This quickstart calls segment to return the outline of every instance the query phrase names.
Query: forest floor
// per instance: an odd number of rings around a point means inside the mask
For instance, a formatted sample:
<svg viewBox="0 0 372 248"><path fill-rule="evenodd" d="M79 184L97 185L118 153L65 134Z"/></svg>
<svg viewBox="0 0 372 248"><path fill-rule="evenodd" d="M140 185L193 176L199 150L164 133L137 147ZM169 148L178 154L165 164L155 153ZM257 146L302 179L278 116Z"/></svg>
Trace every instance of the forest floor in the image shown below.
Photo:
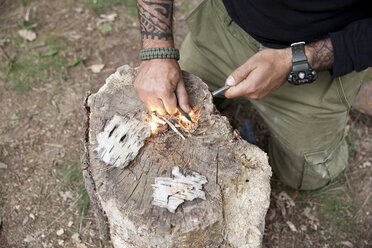
<svg viewBox="0 0 372 248"><path fill-rule="evenodd" d="M83 102L86 91L96 92L103 84L105 79L120 66L125 64L139 66L138 53L140 46L139 26L134 0L17 0L0 0L0 180L0 247L71 247L84 248L105 246L99 237L95 220L84 185L80 169L83 150L82 136L84 111ZM371 196L372 180L372 118L353 109L350 114L348 137L350 152L350 166L338 179L323 189L310 192L300 192L289 189L273 177L271 203L266 219L266 226L263 247L372 247L372 200ZM244 102L238 100L222 103L221 112L229 117L233 125L240 127L250 119L258 146L265 150L268 134L260 117ZM178 48L188 31L184 20L199 1L176 0L175 31L175 41ZM372 81L370 74L366 80Z"/></svg>

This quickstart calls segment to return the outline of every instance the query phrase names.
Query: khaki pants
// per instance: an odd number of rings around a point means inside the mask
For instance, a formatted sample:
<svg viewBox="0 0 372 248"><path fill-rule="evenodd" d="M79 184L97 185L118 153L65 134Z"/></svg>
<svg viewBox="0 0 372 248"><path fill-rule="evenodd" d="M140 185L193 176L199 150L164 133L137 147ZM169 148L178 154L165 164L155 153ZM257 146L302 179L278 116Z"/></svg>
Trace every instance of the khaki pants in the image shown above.
<svg viewBox="0 0 372 248"><path fill-rule="evenodd" d="M319 78L312 84L297 86L286 83L263 100L251 102L264 119L270 129L271 135L269 146L269 159L274 172L284 183L296 189L310 190L319 188L327 184L346 168L348 161L348 150L345 138L345 128L350 107L361 85L363 73L351 73L345 76L333 79L328 71L319 72ZM265 48L250 36L231 20L225 9L221 0L205 0L192 12L187 21L190 31L182 46L180 64L182 69L190 72L202 78L209 86L212 91L224 85L225 80L229 74L256 53Z"/></svg>

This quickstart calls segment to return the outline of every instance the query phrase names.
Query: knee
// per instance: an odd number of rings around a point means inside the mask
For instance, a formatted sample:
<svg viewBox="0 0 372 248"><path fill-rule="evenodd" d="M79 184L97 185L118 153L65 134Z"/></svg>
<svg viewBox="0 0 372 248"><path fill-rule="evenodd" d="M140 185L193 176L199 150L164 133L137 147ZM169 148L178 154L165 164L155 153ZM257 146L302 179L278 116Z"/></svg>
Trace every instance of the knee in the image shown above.
<svg viewBox="0 0 372 248"><path fill-rule="evenodd" d="M280 145L274 141L270 141L270 162L273 168L274 173L286 184L295 189L304 190L313 190L321 188L328 184L338 176L346 167L348 163L348 151L346 142L343 138L343 140L331 146L327 149L320 150L313 152L305 152L299 148L291 148Z"/></svg>

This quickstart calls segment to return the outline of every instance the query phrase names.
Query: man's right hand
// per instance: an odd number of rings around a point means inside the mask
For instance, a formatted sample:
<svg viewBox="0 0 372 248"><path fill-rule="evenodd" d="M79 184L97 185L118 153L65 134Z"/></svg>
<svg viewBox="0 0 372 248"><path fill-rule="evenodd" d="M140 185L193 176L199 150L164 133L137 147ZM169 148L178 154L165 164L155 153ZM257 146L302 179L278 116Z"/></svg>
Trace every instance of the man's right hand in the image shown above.
<svg viewBox="0 0 372 248"><path fill-rule="evenodd" d="M172 114L176 113L177 102L183 110L187 113L191 111L188 101L188 96L185 88L181 70L176 60L172 59L153 59L141 62L138 74L134 84L135 89L140 98L145 104L150 111L155 111L161 115L163 115L167 113Z"/></svg>

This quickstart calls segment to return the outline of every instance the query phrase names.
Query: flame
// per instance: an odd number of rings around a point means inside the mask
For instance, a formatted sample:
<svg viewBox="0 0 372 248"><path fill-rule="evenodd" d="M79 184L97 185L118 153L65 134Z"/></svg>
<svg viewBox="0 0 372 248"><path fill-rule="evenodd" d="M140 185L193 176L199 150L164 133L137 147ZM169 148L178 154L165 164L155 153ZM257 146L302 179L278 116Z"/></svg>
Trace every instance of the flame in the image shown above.
<svg viewBox="0 0 372 248"><path fill-rule="evenodd" d="M149 120L149 124L151 129L151 133L154 134L156 133L158 128L158 125L154 120L153 118L150 122Z"/></svg>
<svg viewBox="0 0 372 248"><path fill-rule="evenodd" d="M183 116L179 111L177 116L179 124L179 125L185 129L187 131L191 130L196 129L198 125L198 121L200 117L200 114L197 107L196 107L188 113L191 119L192 119L191 123L185 116Z"/></svg>
<svg viewBox="0 0 372 248"><path fill-rule="evenodd" d="M196 106L195 108L188 113L192 121L190 121L184 116L179 112L178 112L170 119L168 121L172 122L173 119L173 124L175 124L174 122L178 122L178 127L182 129L184 131L191 133L195 131L197 129L198 125L198 121L200 117L200 112ZM151 130L151 134L154 135L158 134L159 130L161 131L168 126L166 122L160 118L156 116L155 112L150 114L148 115L146 119L148 124L149 125Z"/></svg>

